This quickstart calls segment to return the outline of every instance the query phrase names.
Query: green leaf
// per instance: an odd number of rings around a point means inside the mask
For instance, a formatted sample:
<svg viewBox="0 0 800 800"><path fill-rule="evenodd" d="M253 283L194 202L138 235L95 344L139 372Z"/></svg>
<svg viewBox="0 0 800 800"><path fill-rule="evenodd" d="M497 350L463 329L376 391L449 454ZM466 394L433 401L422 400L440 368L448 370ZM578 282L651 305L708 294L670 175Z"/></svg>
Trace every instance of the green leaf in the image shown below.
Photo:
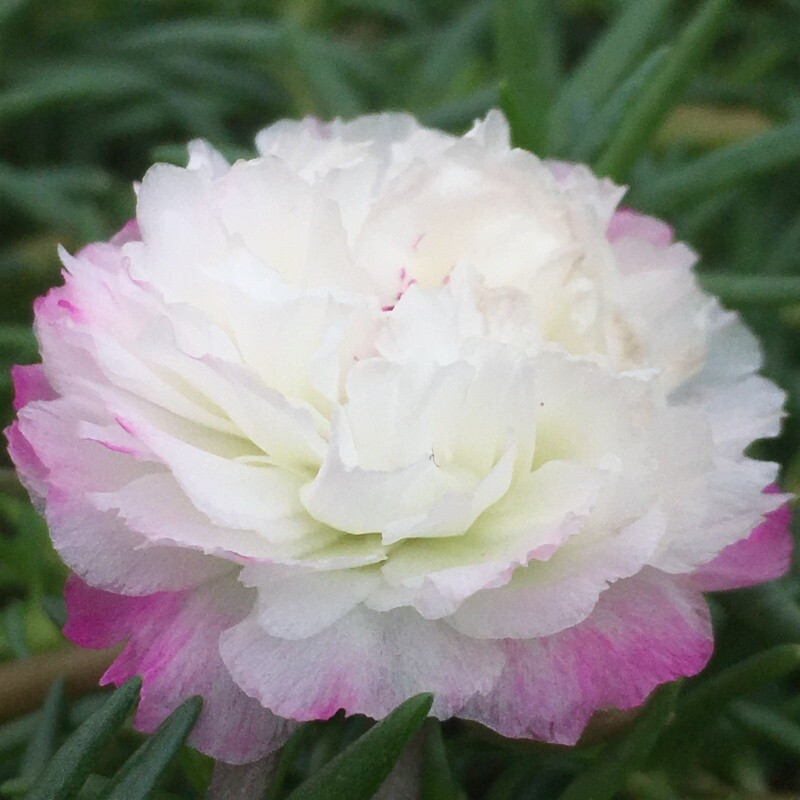
<svg viewBox="0 0 800 800"><path fill-rule="evenodd" d="M24 11L27 7L31 5L31 0L4 0L0 5L0 28L8 24L17 15ZM0 33L5 33L5 31L0 30Z"/></svg>
<svg viewBox="0 0 800 800"><path fill-rule="evenodd" d="M642 57L658 32L675 0L638 0L627 4L606 33L598 39L592 48L575 69L555 102L550 119L550 134L551 150L558 154L566 151L571 140L582 131L602 101L617 87L621 85L625 77Z"/></svg>
<svg viewBox="0 0 800 800"><path fill-rule="evenodd" d="M43 706L37 727L30 741L22 760L20 772L20 777L32 783L42 772L45 766L50 760L55 750L56 742L62 723L64 708L65 679L57 678L53 683Z"/></svg>
<svg viewBox="0 0 800 800"><path fill-rule="evenodd" d="M89 719L93 714L101 709L109 699L114 692L103 690L85 695L74 700L70 705L67 714L67 724L70 729L76 729Z"/></svg>
<svg viewBox="0 0 800 800"><path fill-rule="evenodd" d="M66 604L62 596L45 595L40 598L40 604L42 609L48 618L59 630L64 627L67 621L67 613Z"/></svg>
<svg viewBox="0 0 800 800"><path fill-rule="evenodd" d="M750 657L705 680L703 684L685 695L678 707L675 721L659 747L660 760L678 763L696 747L699 740L709 725L709 721L731 702L760 688L800 668L800 645L780 645Z"/></svg>
<svg viewBox="0 0 800 800"><path fill-rule="evenodd" d="M0 161L0 203L30 217L42 224L52 227L60 226L73 229L80 233L90 234L100 226L97 210L85 204L77 204L74 198L67 194L58 181L45 174L37 174L22 170ZM2 114L2 98L0 98L0 117Z"/></svg>
<svg viewBox="0 0 800 800"><path fill-rule="evenodd" d="M77 796L75 800L96 800L109 782L109 778L96 774L90 774L87 778L83 786Z"/></svg>
<svg viewBox="0 0 800 800"><path fill-rule="evenodd" d="M500 96L498 85L490 84L477 89L468 95L446 102L420 114L421 121L430 126L448 129L463 129L478 117L484 116L491 108L498 105Z"/></svg>
<svg viewBox="0 0 800 800"><path fill-rule="evenodd" d="M584 135L576 134L574 146L569 151L571 160L589 162L599 150L606 146L618 128L628 108L635 104L643 88L663 65L668 49L664 47L653 52L644 60L628 79L626 79L582 129Z"/></svg>
<svg viewBox="0 0 800 800"><path fill-rule="evenodd" d="M44 65L28 75L24 81L20 81L0 93L0 124L6 125L17 118L84 100L102 101L114 99L140 93L150 93L157 80L156 75L119 62L102 62L92 61Z"/></svg>
<svg viewBox="0 0 800 800"><path fill-rule="evenodd" d="M11 721L0 726L0 756L21 747L25 742L29 741L37 727L40 716L40 712L37 711Z"/></svg>
<svg viewBox="0 0 800 800"><path fill-rule="evenodd" d="M180 750L179 759L180 767L185 777L200 797L205 796L211 779L214 763L213 759L200 752L189 747L185 747Z"/></svg>
<svg viewBox="0 0 800 800"><path fill-rule="evenodd" d="M681 207L726 190L750 179L771 173L800 162L800 117L790 123L776 128L746 141L718 149L681 167L672 170L662 177L655 177L639 187L632 193L633 201L644 207L662 212Z"/></svg>
<svg viewBox="0 0 800 800"><path fill-rule="evenodd" d="M785 231L767 257L762 270L767 273L776 273L793 270L797 272L800 268L800 214Z"/></svg>
<svg viewBox="0 0 800 800"><path fill-rule="evenodd" d="M698 275L701 284L706 291L717 296L726 305L736 307L749 305L776 306L800 303L800 276L766 275L747 275L716 273Z"/></svg>
<svg viewBox="0 0 800 800"><path fill-rule="evenodd" d="M346 117L356 116L363 111L363 102L358 91L354 87L339 51L340 47L334 42L315 32L298 28L289 28L289 39L293 65L301 73L314 108L299 108L303 112L312 111L324 115L340 114Z"/></svg>
<svg viewBox="0 0 800 800"><path fill-rule="evenodd" d="M421 6L413 0L341 0L342 7L357 10L366 11L396 19L409 25L418 26L425 22Z"/></svg>
<svg viewBox="0 0 800 800"><path fill-rule="evenodd" d="M627 787L629 796L638 800L682 800L664 776L658 773L637 773L630 777Z"/></svg>
<svg viewBox="0 0 800 800"><path fill-rule="evenodd" d="M485 800L515 800L520 794L524 785L539 771L539 764L528 757L521 759L517 759L504 769L487 790Z"/></svg>
<svg viewBox="0 0 800 800"><path fill-rule="evenodd" d="M43 772L52 758L61 727L64 708L64 696L65 682L63 678L58 678L53 683L39 715L35 728L22 757L17 778L6 782L0 787L0 794L13 797L26 793ZM36 796L34 791L26 795L26 800L33 800Z"/></svg>
<svg viewBox="0 0 800 800"><path fill-rule="evenodd" d="M131 757L107 785L100 796L104 800L147 800L159 780L170 766L188 737L202 709L202 697L194 696L185 701L169 715L159 727Z"/></svg>
<svg viewBox="0 0 800 800"><path fill-rule="evenodd" d="M605 800L614 796L625 784L630 775L642 768L672 714L680 687L680 683L673 683L659 689L641 713L633 729L619 741L615 742L602 751L587 768L578 775L560 796L558 800Z"/></svg>
<svg viewBox="0 0 800 800"><path fill-rule="evenodd" d="M9 604L2 612L0 619L2 623L2 632L5 637L5 641L14 658L21 659L27 658L31 655L26 639L25 606L21 601L16 601Z"/></svg>
<svg viewBox="0 0 800 800"><path fill-rule="evenodd" d="M178 47L184 53L200 49L237 51L263 58L274 54L275 50L285 44L284 31L280 26L257 20L235 19L200 19L184 18L177 21L162 21L136 27L131 30L114 32L100 40L114 52L123 51L144 51L161 50L169 52Z"/></svg>
<svg viewBox="0 0 800 800"><path fill-rule="evenodd" d="M766 707L745 701L735 701L731 706L730 713L743 728L773 744L796 758L800 758L800 725L788 719L782 715Z"/></svg>
<svg viewBox="0 0 800 800"><path fill-rule="evenodd" d="M266 794L266 800L277 800L284 796L284 786L295 759L301 747L305 745L308 738L313 729L311 723L300 726L288 739L279 752L271 782Z"/></svg>
<svg viewBox="0 0 800 800"><path fill-rule="evenodd" d="M128 680L113 693L100 708L85 721L63 744L49 763L26 800L67 800L75 796L91 770L95 756L122 724L137 701L141 685L141 678L135 677Z"/></svg>
<svg viewBox="0 0 800 800"><path fill-rule="evenodd" d="M707 0L675 41L662 68L642 91L636 104L631 107L620 123L616 134L598 162L597 168L600 173L621 182L627 177L632 166L645 149L668 112L683 93L694 74L695 69L710 48L722 25L730 0Z"/></svg>
<svg viewBox="0 0 800 800"><path fill-rule="evenodd" d="M423 748L423 759L422 776L419 800L458 800L464 796L454 777L449 763L439 720L431 719L426 722L425 736Z"/></svg>
<svg viewBox="0 0 800 800"><path fill-rule="evenodd" d="M501 103L511 126L513 140L516 145L544 155L547 115L559 81L558 32L552 0L495 0L495 35L499 65L504 82L501 92Z"/></svg>
<svg viewBox="0 0 800 800"><path fill-rule="evenodd" d="M433 697L429 694L421 694L407 700L353 743L346 748L289 795L287 800L340 800L345 797L349 800L369 800L375 793L386 778L402 753L406 745L423 723L432 705Z"/></svg>
<svg viewBox="0 0 800 800"><path fill-rule="evenodd" d="M488 27L490 19L489 6L482 0L468 4L441 33L431 38L427 53L419 68L416 80L426 84L441 87L443 81L451 80L473 56L470 45L474 41L479 40L482 34Z"/></svg>
<svg viewBox="0 0 800 800"><path fill-rule="evenodd" d="M4 530L14 532L9 536L0 536L0 565L7 569L16 581L25 586L30 594L35 595L55 582L60 584L61 567L56 564L57 557L52 549L44 520L32 507L13 470L0 470L0 525ZM29 627L27 631L30 638L31 631ZM20 494L19 498L11 494Z"/></svg>

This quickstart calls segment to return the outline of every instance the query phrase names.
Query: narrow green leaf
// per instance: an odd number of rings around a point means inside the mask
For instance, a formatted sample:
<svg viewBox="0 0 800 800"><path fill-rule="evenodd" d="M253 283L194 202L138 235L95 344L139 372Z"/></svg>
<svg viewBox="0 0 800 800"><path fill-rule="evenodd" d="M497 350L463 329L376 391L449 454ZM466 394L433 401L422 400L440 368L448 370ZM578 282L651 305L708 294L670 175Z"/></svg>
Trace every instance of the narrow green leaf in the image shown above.
<svg viewBox="0 0 800 800"><path fill-rule="evenodd" d="M189 735L202 709L202 700L198 695L188 699L170 714L161 725L133 755L107 785L100 796L104 800L147 800L159 780L170 766Z"/></svg>
<svg viewBox="0 0 800 800"><path fill-rule="evenodd" d="M800 117L790 123L773 129L746 141L718 149L681 167L672 170L662 177L656 177L640 187L632 194L633 202L660 212L671 210L719 193L750 179L774 172L800 162Z"/></svg>
<svg viewBox="0 0 800 800"><path fill-rule="evenodd" d="M43 706L38 715L38 719L21 760L17 778L7 781L0 786L0 795L13 797L26 793L41 774L52 757L61 727L64 707L64 695L65 683L63 678L58 678L53 683ZM36 796L32 792L25 797L32 798Z"/></svg>
<svg viewBox="0 0 800 800"><path fill-rule="evenodd" d="M67 724L69 728L73 730L78 728L107 703L113 693L105 690L88 694L74 700L70 705L67 714Z"/></svg>
<svg viewBox="0 0 800 800"><path fill-rule="evenodd" d="M98 224L97 210L87 204L77 204L58 183L45 175L30 173L5 163L0 163L0 203L50 227L61 226L74 229L78 232L88 232L91 226Z"/></svg>
<svg viewBox="0 0 800 800"><path fill-rule="evenodd" d="M96 195L109 189L113 183L110 175L102 169L95 167L86 167L66 164L54 167L40 167L34 170L28 169L27 174L35 177L37 181L44 182L72 195Z"/></svg>
<svg viewBox="0 0 800 800"><path fill-rule="evenodd" d="M800 271L800 214L785 231L767 257L763 267L764 273L777 273L789 271Z"/></svg>
<svg viewBox="0 0 800 800"><path fill-rule="evenodd" d="M262 58L272 55L285 43L284 30L281 26L257 20L235 19L199 19L185 18L178 21L162 21L139 26L132 30L115 32L99 40L114 52L140 50L145 52L154 50L173 51L178 48L185 52L201 49L237 51L247 53Z"/></svg>
<svg viewBox="0 0 800 800"><path fill-rule="evenodd" d="M743 728L768 741L796 758L800 758L800 725L769 708L745 701L736 701L731 704L730 713Z"/></svg>
<svg viewBox="0 0 800 800"><path fill-rule="evenodd" d="M87 778L82 788L76 797L76 800L96 800L107 785L110 780L106 777L95 774L90 774Z"/></svg>
<svg viewBox="0 0 800 800"><path fill-rule="evenodd" d="M787 305L800 303L800 276L766 275L745 275L718 273L698 275L700 283L706 291L717 296L726 305L736 307L752 305L767 306Z"/></svg>
<svg viewBox="0 0 800 800"><path fill-rule="evenodd" d="M59 629L63 628L67 620L67 613L65 601L62 596L49 595L45 595L40 598L40 604L42 609L52 623Z"/></svg>
<svg viewBox="0 0 800 800"><path fill-rule="evenodd" d="M680 687L678 682L660 688L641 713L633 729L619 741L612 744L599 754L591 764L574 779L560 796L559 800L607 800L622 788L630 775L642 768L672 713Z"/></svg>
<svg viewBox="0 0 800 800"><path fill-rule="evenodd" d="M515 761L505 768L490 786L486 793L485 800L516 800L523 787L530 779L534 775L539 772L540 766L534 761L527 757Z"/></svg>
<svg viewBox="0 0 800 800"><path fill-rule="evenodd" d="M0 726L0 756L21 747L25 742L29 741L37 727L40 716L40 712L37 711L11 721Z"/></svg>
<svg viewBox="0 0 800 800"><path fill-rule="evenodd" d="M167 125L171 115L161 99L140 99L136 104L128 104L114 111L109 111L96 121L89 132L96 143L116 139L127 140L130 136L146 135L150 138L156 130L162 130L163 126Z"/></svg>
<svg viewBox="0 0 800 800"><path fill-rule="evenodd" d="M4 0L0 5L0 28L8 24L15 16L19 14L31 5L31 0ZM5 33L5 31L0 31L0 33Z"/></svg>
<svg viewBox="0 0 800 800"><path fill-rule="evenodd" d="M637 800L682 800L663 775L656 773L638 773L630 777L627 787L629 795Z"/></svg>
<svg viewBox="0 0 800 800"><path fill-rule="evenodd" d="M683 93L694 73L695 69L710 48L722 25L730 0L706 0L693 19L680 34L671 48L662 68L642 91L636 104L632 106L619 125L617 132L599 161L597 168L600 173L621 182L627 177L632 166L644 150L668 112Z"/></svg>
<svg viewBox="0 0 800 800"><path fill-rule="evenodd" d="M336 43L315 32L293 27L288 29L293 66L301 72L314 106L312 109L299 108L303 112L312 111L324 115L340 114L347 117L358 115L363 111L363 102L338 55Z"/></svg>
<svg viewBox="0 0 800 800"><path fill-rule="evenodd" d="M123 722L137 701L141 685L141 678L135 677L127 681L109 697L102 707L93 714L67 739L49 763L26 800L67 800L74 797L89 774L96 754Z"/></svg>
<svg viewBox="0 0 800 800"><path fill-rule="evenodd" d="M448 101L420 114L420 119L429 126L450 129L456 129L465 128L478 117L485 115L489 109L498 105L500 96L498 85L490 84L479 88L467 95L454 100Z"/></svg>
<svg viewBox="0 0 800 800"><path fill-rule="evenodd" d="M285 783L296 756L301 748L305 743L312 730L312 725L306 724L300 726L288 739L279 752L271 782L266 794L266 800L277 800L284 796Z"/></svg>
<svg viewBox="0 0 800 800"><path fill-rule="evenodd" d="M800 694L796 694L780 705L780 710L783 715L800 723Z"/></svg>
<svg viewBox="0 0 800 800"><path fill-rule="evenodd" d="M122 63L92 61L85 63L80 62L44 65L21 81L0 92L0 124L6 124L20 117L83 100L97 101L114 99L140 93L150 93L154 85L158 85L156 75Z"/></svg>
<svg viewBox="0 0 800 800"><path fill-rule="evenodd" d="M645 53L649 45L657 35L669 11L674 4L674 0L637 0L637 2L624 5L622 11L605 34L600 37L572 73L555 103L550 118L550 133L551 149L558 154L563 153L574 136L584 130L586 125L599 105L623 80Z"/></svg>
<svg viewBox="0 0 800 800"><path fill-rule="evenodd" d="M500 70L505 81L500 100L510 122L514 144L544 155L547 115L559 81L558 32L552 0L495 0L495 35Z"/></svg>
<svg viewBox="0 0 800 800"><path fill-rule="evenodd" d="M439 34L430 38L430 42L426 56L420 65L417 79L429 85L440 86L444 80L451 80L473 56L472 46L488 28L490 20L490 9L483 0L478 0L467 5L465 9Z"/></svg>
<svg viewBox="0 0 800 800"><path fill-rule="evenodd" d="M423 748L423 766L419 800L459 800L463 794L454 777L449 763L439 720L431 719L426 722L425 736Z"/></svg>
<svg viewBox="0 0 800 800"><path fill-rule="evenodd" d="M582 129L583 134L576 134L574 146L569 151L572 160L584 162L590 161L612 138L628 108L635 104L641 91L663 65L668 49L664 47L656 50L647 57L630 76L626 79Z"/></svg>
<svg viewBox="0 0 800 800"><path fill-rule="evenodd" d="M340 0L343 8L365 11L392 18L413 26L423 25L424 21L423 7L412 0Z"/></svg>
<svg viewBox="0 0 800 800"><path fill-rule="evenodd" d="M26 639L25 606L21 601L15 601L6 606L0 617L2 631L4 635L6 644L14 657L18 659L28 658L31 654Z"/></svg>
<svg viewBox="0 0 800 800"><path fill-rule="evenodd" d="M280 96L273 83L260 71L256 71L245 61L237 61L223 54L184 54L182 50L177 52L173 51L159 51L151 56L153 66L166 77L174 78L176 84L194 91L202 85L202 94L210 96L219 113L227 109L235 113L243 104L256 103L267 107L275 103Z"/></svg>
<svg viewBox="0 0 800 800"><path fill-rule="evenodd" d="M680 763L680 757L688 755L698 742L713 716L719 713L732 701L748 694L800 668L800 645L791 644L778 646L750 657L706 680L701 686L686 694L678 707L675 721L662 741L659 752L662 763L668 758L674 763Z"/></svg>
<svg viewBox="0 0 800 800"><path fill-rule="evenodd" d="M204 797L208 789L214 766L214 760L202 753L189 747L185 747L180 750L179 759L180 768L187 780L198 795Z"/></svg>
<svg viewBox="0 0 800 800"><path fill-rule="evenodd" d="M407 700L353 743L346 748L289 795L287 800L341 800L344 796L349 800L369 800L375 793L386 778L415 732L421 727L432 705L433 697L429 694L421 694Z"/></svg>

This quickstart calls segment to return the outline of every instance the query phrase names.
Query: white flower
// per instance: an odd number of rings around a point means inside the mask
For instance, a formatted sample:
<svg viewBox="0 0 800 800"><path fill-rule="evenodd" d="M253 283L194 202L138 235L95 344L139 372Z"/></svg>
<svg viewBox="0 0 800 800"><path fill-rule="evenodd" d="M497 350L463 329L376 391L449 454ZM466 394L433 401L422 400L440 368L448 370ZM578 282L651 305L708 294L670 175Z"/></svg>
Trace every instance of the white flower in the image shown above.
<svg viewBox="0 0 800 800"><path fill-rule="evenodd" d="M692 274L693 254L660 222L617 207L624 191L581 167L542 161L510 146L504 118L493 112L461 139L420 127L407 115L379 115L346 123L280 122L257 136L260 157L230 165L204 142L191 143L188 169L156 164L140 184L136 222L111 241L65 257L65 284L42 299L36 313L43 366L18 372L20 418L8 434L18 467L47 514L55 544L78 576L69 592L71 636L90 647L132 639L107 680L144 672L146 689L139 724L151 728L188 693L203 693L207 702L194 742L230 762L251 760L281 742L292 720L326 718L339 709L379 717L416 691L434 691L434 714L471 717L507 734L574 742L595 708L636 706L656 684L701 669L712 646L702 588L740 585L779 574L789 553L783 518L756 541L748 536L785 498L761 491L775 480L776 466L745 457L749 442L778 432L783 395L758 375L759 347L738 320L700 290ZM757 554L735 570L736 544Z"/></svg>

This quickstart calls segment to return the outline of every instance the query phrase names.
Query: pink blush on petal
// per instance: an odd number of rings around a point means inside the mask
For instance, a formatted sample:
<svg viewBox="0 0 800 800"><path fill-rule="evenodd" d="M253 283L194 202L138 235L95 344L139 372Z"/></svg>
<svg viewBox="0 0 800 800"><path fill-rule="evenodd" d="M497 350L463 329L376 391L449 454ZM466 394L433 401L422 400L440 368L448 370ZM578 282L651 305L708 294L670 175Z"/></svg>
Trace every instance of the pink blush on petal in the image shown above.
<svg viewBox="0 0 800 800"><path fill-rule="evenodd" d="M472 698L458 715L477 721L505 736L531 738L567 745L576 744L594 712L612 708L624 710L639 706L658 685L702 671L710 657L714 646L708 610L701 594L685 580L649 569L633 578L618 581L603 594L591 616L582 623L551 636L526 640L504 640L502 644L508 662L495 688L485 695Z"/></svg>
<svg viewBox="0 0 800 800"><path fill-rule="evenodd" d="M136 597L114 594L88 586L75 575L70 575L65 588L65 600L67 607L68 619L63 632L66 637L79 646L90 648L103 648L112 646L126 640L140 625L148 624L154 619L174 616L181 602L181 593L163 592Z"/></svg>
<svg viewBox="0 0 800 800"><path fill-rule="evenodd" d="M218 651L219 636L224 629L237 622L242 611L235 608L244 593L236 583L215 589L209 586L176 592L160 592L142 596L125 596L92 588L75 576L70 576L65 593L69 620L63 632L75 643L85 647L104 648L126 640L126 646L102 678L101 683L119 685L134 675L142 675L143 685L134 725L141 732L151 733L182 701L195 694L202 695L204 703L200 717L189 739L189 743L215 758L232 763L245 763L262 758L282 744L294 728L293 723L276 717L242 692L233 682L222 664Z"/></svg>
<svg viewBox="0 0 800 800"><path fill-rule="evenodd" d="M30 493L34 503L41 512L40 504L47 493L46 479L48 475L48 471L19 427L19 422L15 421L4 431L8 445L8 452L18 472L19 477Z"/></svg>
<svg viewBox="0 0 800 800"><path fill-rule="evenodd" d="M73 320L80 323L86 321L79 308L69 301L65 299L60 299L58 302L58 306L66 311L71 316Z"/></svg>
<svg viewBox="0 0 800 800"><path fill-rule="evenodd" d="M141 241L141 232L137 221L134 217L127 222L111 239L109 243L117 247L121 247L125 244L135 241Z"/></svg>
<svg viewBox="0 0 800 800"><path fill-rule="evenodd" d="M11 370L11 375L14 388L14 399L13 403L14 409L18 411L31 402L43 400L54 400L57 396L48 382L41 365L14 366Z"/></svg>
<svg viewBox="0 0 800 800"><path fill-rule="evenodd" d="M635 211L629 208L624 207L617 210L612 217L607 230L607 238L611 242L624 238L639 238L647 241L654 246L660 248L668 247L673 241L674 231L672 227L658 219Z"/></svg>
<svg viewBox="0 0 800 800"><path fill-rule="evenodd" d="M764 521L754 529L748 537L728 546L712 561L702 566L692 574L692 581L703 591L718 591L748 587L778 578L784 575L790 566L794 543L791 531L792 511L790 505L786 503L765 516ZM780 489L775 485L770 485L763 491L770 494L779 493Z"/></svg>

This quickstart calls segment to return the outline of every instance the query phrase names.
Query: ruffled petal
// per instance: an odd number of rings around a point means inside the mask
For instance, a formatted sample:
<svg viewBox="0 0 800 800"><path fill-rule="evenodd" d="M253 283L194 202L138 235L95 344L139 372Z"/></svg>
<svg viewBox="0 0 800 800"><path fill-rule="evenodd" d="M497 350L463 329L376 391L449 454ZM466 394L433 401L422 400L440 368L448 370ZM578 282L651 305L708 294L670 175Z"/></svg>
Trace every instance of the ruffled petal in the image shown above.
<svg viewBox="0 0 800 800"><path fill-rule="evenodd" d="M166 592L137 597L125 597L93 589L74 577L68 582L66 593L68 621L64 630L66 636L81 646L98 648L126 642L125 648L102 678L101 683L119 685L136 674L143 677L141 699L134 723L141 732L152 732L179 704L194 694L203 697L203 710L188 742L213 757L232 763L246 763L263 757L279 747L293 730L293 723L275 716L241 691L232 681L219 656L218 645L220 634L239 620L247 608L247 596L231 581L208 585L191 591L175 593Z"/></svg>
<svg viewBox="0 0 800 800"><path fill-rule="evenodd" d="M790 566L794 543L791 531L792 511L788 502L767 514L763 522L754 528L748 537L728 546L712 561L702 566L692 574L692 582L703 591L719 591L747 587L779 578L786 573ZM772 494L780 493L778 486L770 485L765 491Z"/></svg>
<svg viewBox="0 0 800 800"><path fill-rule="evenodd" d="M420 692L434 692L433 713L443 718L451 716L476 692L489 692L502 670L503 658L497 643L472 639L461 635L445 623L425 620L412 610L401 609L379 614L359 606L324 631L302 639L283 639L270 635L262 628L256 615L252 615L221 636L221 655L235 681L247 693L277 714L295 720L327 719L343 708L348 714L364 714L380 719L406 699Z"/></svg>
<svg viewBox="0 0 800 800"><path fill-rule="evenodd" d="M658 685L680 677L694 675L704 667L712 653L713 643L709 612L701 594L682 581L648 569L636 577L619 582L606 591L590 617L585 622L553 636L527 640L506 640L501 644L507 663L495 688L484 696L473 698L458 715L480 722L506 736L535 738L562 744L575 744L595 711L611 708L627 709L639 706Z"/></svg>

